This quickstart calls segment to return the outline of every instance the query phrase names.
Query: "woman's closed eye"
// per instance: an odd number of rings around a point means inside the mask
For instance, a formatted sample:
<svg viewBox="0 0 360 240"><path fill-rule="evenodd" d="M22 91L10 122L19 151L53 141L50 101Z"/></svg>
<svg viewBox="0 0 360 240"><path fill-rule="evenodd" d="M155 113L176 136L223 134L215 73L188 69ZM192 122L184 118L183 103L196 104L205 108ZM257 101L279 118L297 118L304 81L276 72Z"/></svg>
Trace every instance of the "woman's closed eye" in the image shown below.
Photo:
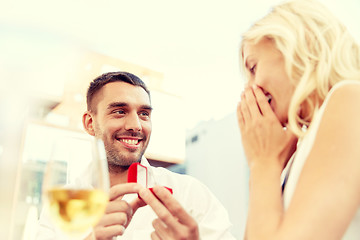
<svg viewBox="0 0 360 240"><path fill-rule="evenodd" d="M254 64L253 66L249 68L249 72L253 75L254 75L256 71L256 66L258 65Z"/></svg>

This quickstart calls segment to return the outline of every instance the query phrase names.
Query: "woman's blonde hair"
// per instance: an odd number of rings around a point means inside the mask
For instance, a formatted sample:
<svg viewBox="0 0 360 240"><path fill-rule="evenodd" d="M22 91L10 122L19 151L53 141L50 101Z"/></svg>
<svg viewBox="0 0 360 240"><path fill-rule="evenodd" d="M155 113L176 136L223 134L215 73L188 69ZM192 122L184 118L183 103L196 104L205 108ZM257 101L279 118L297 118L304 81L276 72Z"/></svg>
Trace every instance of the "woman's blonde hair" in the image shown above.
<svg viewBox="0 0 360 240"><path fill-rule="evenodd" d="M310 124L317 111L323 102L325 97L334 84L340 81L349 79L360 80L360 47L347 30L323 5L313 0L296 0L281 4L273 8L271 12L263 18L255 23L243 36L240 53L240 59L242 60L243 47L245 43L255 44L264 38L271 39L284 58L286 71L292 83L296 88L289 107L288 115L289 127L299 136L303 135L302 127Z"/></svg>

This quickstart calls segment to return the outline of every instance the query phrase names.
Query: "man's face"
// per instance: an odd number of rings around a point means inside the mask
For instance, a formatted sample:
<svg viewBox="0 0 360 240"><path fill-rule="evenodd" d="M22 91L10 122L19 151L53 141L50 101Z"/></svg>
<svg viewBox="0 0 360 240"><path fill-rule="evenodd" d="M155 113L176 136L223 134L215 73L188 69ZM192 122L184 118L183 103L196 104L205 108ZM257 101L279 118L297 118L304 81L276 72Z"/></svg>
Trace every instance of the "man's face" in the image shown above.
<svg viewBox="0 0 360 240"><path fill-rule="evenodd" d="M92 103L97 110L96 114L92 114L95 134L95 137L102 139L104 143L107 154L109 165L125 167L129 166L135 162L140 162L141 158L145 151L148 145L152 129L151 118L151 106L149 96L143 88L123 82L111 82L102 87L94 97Z"/></svg>

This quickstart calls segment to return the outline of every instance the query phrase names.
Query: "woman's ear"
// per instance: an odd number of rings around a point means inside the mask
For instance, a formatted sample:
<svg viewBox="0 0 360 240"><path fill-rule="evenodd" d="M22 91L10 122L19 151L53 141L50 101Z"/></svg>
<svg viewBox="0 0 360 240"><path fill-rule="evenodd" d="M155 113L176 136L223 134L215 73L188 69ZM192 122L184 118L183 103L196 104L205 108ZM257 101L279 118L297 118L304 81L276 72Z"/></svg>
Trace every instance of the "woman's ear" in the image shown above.
<svg viewBox="0 0 360 240"><path fill-rule="evenodd" d="M94 125L93 127L94 121L93 123L93 118L92 114L88 111L86 111L83 115L83 120L82 118L83 126L84 128L87 133L93 136L95 136Z"/></svg>

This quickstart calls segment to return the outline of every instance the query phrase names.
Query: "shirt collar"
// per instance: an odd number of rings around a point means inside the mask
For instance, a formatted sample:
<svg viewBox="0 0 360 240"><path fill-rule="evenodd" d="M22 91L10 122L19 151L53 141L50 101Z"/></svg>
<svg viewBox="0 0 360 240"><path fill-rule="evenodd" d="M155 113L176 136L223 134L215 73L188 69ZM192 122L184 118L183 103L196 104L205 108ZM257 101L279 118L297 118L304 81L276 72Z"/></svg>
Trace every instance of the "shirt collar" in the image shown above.
<svg viewBox="0 0 360 240"><path fill-rule="evenodd" d="M141 164L147 167L150 167L151 166L147 159L143 156L142 157L142 158L140 162Z"/></svg>

